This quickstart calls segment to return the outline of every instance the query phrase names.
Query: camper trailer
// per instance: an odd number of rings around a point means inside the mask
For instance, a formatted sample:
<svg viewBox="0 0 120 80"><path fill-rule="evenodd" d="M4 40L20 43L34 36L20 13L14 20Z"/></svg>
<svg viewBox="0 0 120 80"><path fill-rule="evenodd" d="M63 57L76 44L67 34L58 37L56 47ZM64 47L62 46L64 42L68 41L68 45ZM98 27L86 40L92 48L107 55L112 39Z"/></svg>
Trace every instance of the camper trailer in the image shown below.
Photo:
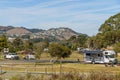
<svg viewBox="0 0 120 80"><path fill-rule="evenodd" d="M114 51L110 50L100 51L102 50L85 50L84 52L83 50L84 56L84 61L87 63L108 63L112 62L113 63L117 63L117 58L116 60L115 55L116 53Z"/></svg>

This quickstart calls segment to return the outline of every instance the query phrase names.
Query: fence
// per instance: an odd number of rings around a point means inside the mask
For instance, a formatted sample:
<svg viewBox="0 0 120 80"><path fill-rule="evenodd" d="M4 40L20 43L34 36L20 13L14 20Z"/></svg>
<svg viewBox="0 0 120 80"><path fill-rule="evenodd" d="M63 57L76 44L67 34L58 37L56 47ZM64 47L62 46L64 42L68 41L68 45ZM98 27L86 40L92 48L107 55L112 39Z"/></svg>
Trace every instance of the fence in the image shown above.
<svg viewBox="0 0 120 80"><path fill-rule="evenodd" d="M1 64L0 69L0 73L2 74L4 72L16 72L29 73L38 73L49 74L53 74L53 64L51 63L46 64L36 63L3 63L5 64Z"/></svg>

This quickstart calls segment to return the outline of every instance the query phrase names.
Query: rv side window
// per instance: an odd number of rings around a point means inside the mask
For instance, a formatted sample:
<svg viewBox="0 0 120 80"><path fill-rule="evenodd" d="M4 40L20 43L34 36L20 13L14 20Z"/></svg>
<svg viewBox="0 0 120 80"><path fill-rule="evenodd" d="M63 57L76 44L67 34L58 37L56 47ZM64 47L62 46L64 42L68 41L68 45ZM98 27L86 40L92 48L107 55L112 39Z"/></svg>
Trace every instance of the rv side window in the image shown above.
<svg viewBox="0 0 120 80"><path fill-rule="evenodd" d="M108 52L105 52L105 54L108 54Z"/></svg>
<svg viewBox="0 0 120 80"><path fill-rule="evenodd" d="M109 58L109 56L107 55L104 56L107 58Z"/></svg>
<svg viewBox="0 0 120 80"><path fill-rule="evenodd" d="M98 54L98 57L102 57L102 54Z"/></svg>
<svg viewBox="0 0 120 80"><path fill-rule="evenodd" d="M86 56L90 56L90 53L86 53Z"/></svg>

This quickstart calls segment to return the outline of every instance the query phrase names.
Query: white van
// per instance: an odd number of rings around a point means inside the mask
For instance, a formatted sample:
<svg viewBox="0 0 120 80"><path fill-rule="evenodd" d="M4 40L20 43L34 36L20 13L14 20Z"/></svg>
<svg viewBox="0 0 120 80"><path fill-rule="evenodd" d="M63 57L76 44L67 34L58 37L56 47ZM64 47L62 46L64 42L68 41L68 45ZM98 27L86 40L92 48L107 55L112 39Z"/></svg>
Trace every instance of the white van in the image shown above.
<svg viewBox="0 0 120 80"><path fill-rule="evenodd" d="M27 60L35 60L35 56L33 54L29 54L25 56L24 59Z"/></svg>
<svg viewBox="0 0 120 80"><path fill-rule="evenodd" d="M5 59L18 60L19 58L19 56L17 54L13 53L9 53L5 55L4 56Z"/></svg>

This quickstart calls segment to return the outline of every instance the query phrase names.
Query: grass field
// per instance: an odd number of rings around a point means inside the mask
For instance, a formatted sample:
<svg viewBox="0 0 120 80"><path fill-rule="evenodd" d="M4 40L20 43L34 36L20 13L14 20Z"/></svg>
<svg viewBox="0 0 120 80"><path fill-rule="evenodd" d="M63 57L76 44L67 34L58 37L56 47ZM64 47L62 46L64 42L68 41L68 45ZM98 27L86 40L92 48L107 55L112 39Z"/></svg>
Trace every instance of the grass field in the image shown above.
<svg viewBox="0 0 120 80"><path fill-rule="evenodd" d="M12 78L9 80L60 80L60 72L62 72L62 76L61 80L120 80L120 66L116 65L113 67L109 65L107 68L104 64L87 64L81 63L83 64L79 63L62 63L60 68L60 63L53 63L53 64L46 62L48 63L33 63L25 62L23 63L7 64L3 65L1 69L2 69L2 71L6 72L5 74L1 75L3 78ZM83 61L83 55L76 53L78 52L73 52L70 56L69 58L64 58L67 60L75 60L80 59L78 60ZM44 74L42 79L42 76L38 75L36 76L32 75L31 75L30 79L25 79L29 77L25 77L28 75L24 75L27 73L35 73L35 74L36 75L36 73L45 73ZM50 60L51 58L49 54L47 53L43 53L41 57L42 60ZM48 73L55 73L54 75L50 77L51 76L45 75ZM118 55L118 60L120 60L120 58ZM17 73L20 75L16 75ZM19 74L21 72L23 73ZM22 54L21 57L23 56ZM87 76L85 75L88 74Z"/></svg>
<svg viewBox="0 0 120 80"><path fill-rule="evenodd" d="M62 73L62 78L61 80L120 80L120 66L116 66L112 67L111 66L107 67L104 66L106 65L100 64L87 64L71 63L62 63L61 71ZM54 77L51 77L53 79L45 79L45 80L55 80L59 80L60 75L60 64L56 63L52 65L41 65L37 64L35 68L35 64L34 63L30 64L28 63L27 63L20 65L21 64L17 65L19 64L14 64L12 67L11 64L7 65L2 68L4 72L4 70L6 70L11 72L12 71L14 72L7 74L9 73L4 74L4 77L8 78L11 77L13 76L11 76L7 76L13 74L15 75L12 75L21 79L11 79L12 80L21 80L22 77L23 78L20 74L19 76L21 76L21 78L17 76L17 75L14 74L18 74L17 73L18 71L25 72L21 75L26 76L25 73L40 72L45 73L44 76L44 78L47 76L49 78L51 78L50 77L46 75L48 73L52 73L50 72L54 73ZM36 80L44 80L40 77L41 78L40 79L35 79ZM25 79L26 80L35 80L33 79ZM39 75L35 77L38 77L41 75L39 74ZM47 64L49 63L45 63L43 64ZM88 76L85 75L88 74ZM112 75L112 76L109 75L113 74ZM85 78L88 77L88 79ZM39 63L42 64L44 63ZM53 66L53 71L52 69ZM59 76L59 77L55 77L58 76ZM115 77L114 79L112 78ZM116 76L117 74L118 76ZM117 79L115 78L117 77ZM68 78L70 79L67 79ZM77 78L79 79L76 79ZM81 78L83 79L80 79ZM22 79L23 80L25 80L23 79Z"/></svg>
<svg viewBox="0 0 120 80"><path fill-rule="evenodd" d="M23 64L6 64L2 66L2 70L4 71L8 70L10 71L14 71L18 72L16 71L20 72L18 71L26 72L26 70L29 72L46 72L44 73L48 72L52 72L53 74L53 72L57 73L55 72L59 73L60 71L60 69L61 69L63 73L74 71L80 72L84 72L99 71L104 71L116 73L120 73L120 66L114 65L114 67L110 66L110 64L107 68L104 64L87 64L73 63L62 63L61 65L62 67L60 68L60 64L58 63L51 64L49 63L41 63L37 64L31 63L25 63Z"/></svg>
<svg viewBox="0 0 120 80"><path fill-rule="evenodd" d="M116 65L113 67L109 66L107 67L106 68L104 64L87 64L73 63L62 63L62 72L66 72L75 71L82 72L97 71L106 71L113 72L117 73L115 72L119 73L120 71L120 66L116 66ZM34 71L35 70L34 66L35 68L36 66L36 71L40 72L38 71L40 71L44 72L45 70L45 69L49 72L51 72L52 71L52 67L53 67L53 71L56 72L59 72L60 70L60 65L59 63L55 63L51 66L41 66L39 65L35 66L33 62L33 64L28 66L29 65L25 65L25 64L29 64L30 63L26 63L22 65L11 65L13 66L9 65L7 65L11 67L5 67L4 65L3 70L16 70L25 71L26 67L30 68L27 70L32 71ZM79 59L79 60L83 61L83 55L76 53L78 52L73 52L70 56L69 58L64 58L67 60L75 60ZM48 53L44 53L41 55L41 59L46 60L50 60L51 58L49 54ZM47 64L49 63L45 63L43 64ZM116 58L120 59L119 57ZM22 68L19 68L20 67Z"/></svg>

